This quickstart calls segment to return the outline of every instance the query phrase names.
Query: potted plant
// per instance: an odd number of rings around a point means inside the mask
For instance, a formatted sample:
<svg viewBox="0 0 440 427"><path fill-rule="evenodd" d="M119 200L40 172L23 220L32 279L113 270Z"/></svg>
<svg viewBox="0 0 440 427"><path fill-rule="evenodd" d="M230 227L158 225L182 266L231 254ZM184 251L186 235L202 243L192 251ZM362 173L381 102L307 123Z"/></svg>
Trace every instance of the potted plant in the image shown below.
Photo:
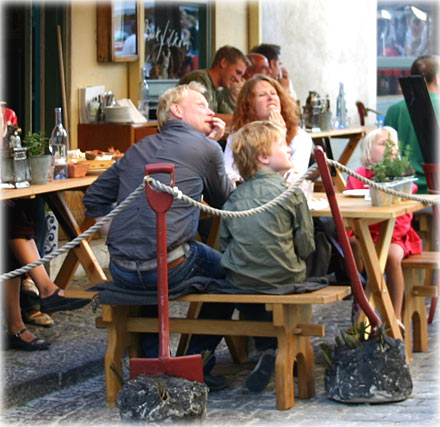
<svg viewBox="0 0 440 427"><path fill-rule="evenodd" d="M49 168L51 161L51 156L49 153L48 139L43 131L31 133L29 131L23 139L23 144L27 149L28 155L30 160L31 172L31 184L46 184L49 176Z"/></svg>
<svg viewBox="0 0 440 427"><path fill-rule="evenodd" d="M383 324L378 325L373 334L366 324L362 324L353 327L346 331L340 331L340 336L336 336L334 346L324 343L320 345L326 367L325 374L325 388L329 398L340 402L351 403L377 403L401 401L407 399L411 394L413 386L409 368L405 360L405 347L402 339L394 339L387 335Z"/></svg>
<svg viewBox="0 0 440 427"><path fill-rule="evenodd" d="M374 174L373 180L378 183L387 188L391 188L395 190L410 193L412 182L416 179L413 177L414 171L410 164L409 159L411 155L410 145L408 145L403 156L394 153L393 147L393 143L389 135L386 142L383 160L375 164L371 165L370 169ZM389 194L371 187L370 192L373 206L389 206L394 201L399 202L400 198Z"/></svg>

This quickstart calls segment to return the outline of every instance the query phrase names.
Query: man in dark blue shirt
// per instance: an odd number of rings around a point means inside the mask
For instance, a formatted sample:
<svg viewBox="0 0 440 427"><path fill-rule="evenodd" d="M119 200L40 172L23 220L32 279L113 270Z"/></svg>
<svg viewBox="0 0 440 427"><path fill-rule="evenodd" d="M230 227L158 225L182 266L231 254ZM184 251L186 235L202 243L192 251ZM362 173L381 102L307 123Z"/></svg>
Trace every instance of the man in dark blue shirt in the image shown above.
<svg viewBox="0 0 440 427"><path fill-rule="evenodd" d="M87 210L86 215L95 218L108 214L113 208L114 203L120 203L139 186L144 178L144 168L146 163L173 163L175 168L175 184L183 193L196 200L203 199L212 206L220 208L227 199L233 187L225 172L222 150L216 141L223 136L225 123L214 115L203 95L204 88L196 82L168 89L160 98L157 114L160 133L145 138L133 146L87 190L83 202ZM157 289L156 241L156 215L148 204L146 197L141 196L114 218L110 226L107 242L110 255L110 271L115 284L123 290ZM194 276L201 276L224 279L224 272L220 265L221 254L212 248L193 240L196 235L200 210L179 200L175 200L167 213L167 233L169 290ZM221 337L211 336L195 336L190 344L189 354L208 350L213 352ZM234 307L216 304L205 304L200 317L213 318L230 318ZM157 334L146 334L143 345L146 357L157 357ZM157 312L157 307L150 307L149 316ZM205 381L208 373L213 363L205 368Z"/></svg>

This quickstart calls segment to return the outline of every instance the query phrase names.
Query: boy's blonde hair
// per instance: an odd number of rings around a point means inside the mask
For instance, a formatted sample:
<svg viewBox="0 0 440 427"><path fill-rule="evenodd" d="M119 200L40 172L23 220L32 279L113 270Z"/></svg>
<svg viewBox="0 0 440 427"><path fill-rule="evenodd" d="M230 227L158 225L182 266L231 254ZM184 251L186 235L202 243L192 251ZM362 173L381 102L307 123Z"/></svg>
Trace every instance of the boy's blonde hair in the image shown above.
<svg viewBox="0 0 440 427"><path fill-rule="evenodd" d="M253 176L260 168L260 164L258 160L258 155L266 155L268 156L272 154L272 142L278 137L285 138L285 130L271 122L267 121L255 121L245 125L234 134L231 146L234 162L242 178L246 180Z"/></svg>
<svg viewBox="0 0 440 427"><path fill-rule="evenodd" d="M384 133L387 133L387 135L395 145L398 150L398 136L397 132L393 127L385 126L374 130L370 132L363 138L361 148L361 163L363 167L368 169L372 165L370 151L371 153L371 147L376 138Z"/></svg>
<svg viewBox="0 0 440 427"><path fill-rule="evenodd" d="M169 89L164 92L159 99L157 110L158 129L161 130L163 126L167 123L170 118L170 106L173 104L177 104L181 102L188 94L190 90L198 92L202 94L206 91L205 87L201 84L195 81L191 81L190 83L182 85L177 86Z"/></svg>

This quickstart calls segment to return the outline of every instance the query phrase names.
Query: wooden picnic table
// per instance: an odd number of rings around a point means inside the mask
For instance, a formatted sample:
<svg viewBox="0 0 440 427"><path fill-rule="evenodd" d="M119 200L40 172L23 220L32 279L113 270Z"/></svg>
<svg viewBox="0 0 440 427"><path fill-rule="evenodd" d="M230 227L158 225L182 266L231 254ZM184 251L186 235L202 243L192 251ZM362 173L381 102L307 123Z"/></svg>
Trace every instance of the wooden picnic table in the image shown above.
<svg viewBox="0 0 440 427"><path fill-rule="evenodd" d="M354 231L359 241L368 278L366 292L367 297L378 307L381 318L390 330L390 335L394 338L402 338L401 332L397 322L384 276L384 272L396 218L402 215L423 209L425 205L416 201L404 200L386 207L380 207L372 206L370 201L361 198L349 197L337 192L336 196L339 207L347 227ZM375 246L368 225L381 222L379 240ZM313 217L331 217L330 207L310 211ZM423 197L435 200L440 200L440 195L423 195ZM314 199L326 198L326 193L314 193Z"/></svg>
<svg viewBox="0 0 440 427"><path fill-rule="evenodd" d="M38 185L32 185L26 188L14 189L2 189L0 193L2 200L21 198L32 198L38 195L42 196L52 210L60 225L67 235L70 241L94 224L93 220L87 217L79 227L69 207L61 194L65 191L85 191L98 177L93 175L80 178L71 178L63 180L54 180L46 184ZM55 282L60 288L65 289L69 284L80 262L91 282L102 282L107 280L106 276L93 253L88 242L91 238L83 240L77 247L69 251L55 280Z"/></svg>

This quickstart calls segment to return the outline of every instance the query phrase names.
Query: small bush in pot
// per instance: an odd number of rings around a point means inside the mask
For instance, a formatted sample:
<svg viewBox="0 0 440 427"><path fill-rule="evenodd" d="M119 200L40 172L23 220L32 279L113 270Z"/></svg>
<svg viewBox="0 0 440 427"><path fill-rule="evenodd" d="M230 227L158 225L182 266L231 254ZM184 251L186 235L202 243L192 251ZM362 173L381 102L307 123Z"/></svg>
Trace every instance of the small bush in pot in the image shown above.
<svg viewBox="0 0 440 427"><path fill-rule="evenodd" d="M374 174L373 180L388 188L398 191L411 193L411 179L404 179L414 174L414 171L410 164L409 159L411 155L411 151L409 146L407 146L405 155L401 156L394 151L394 145L388 133L383 159L369 167ZM401 201L400 197L387 194L375 188L371 188L370 191L373 206L388 206L394 203Z"/></svg>
<svg viewBox="0 0 440 427"><path fill-rule="evenodd" d="M30 160L32 180L31 181L32 184L47 184L49 177L49 171L51 162L51 158L49 150L48 138L45 135L43 131L32 133L28 132L23 140L23 145L27 148L28 156Z"/></svg>
<svg viewBox="0 0 440 427"><path fill-rule="evenodd" d="M44 155L50 155L49 150L48 139L43 131L33 133L29 131L26 135L23 140L23 144L27 149L29 157L36 157Z"/></svg>
<svg viewBox="0 0 440 427"><path fill-rule="evenodd" d="M374 173L374 181L379 182L387 182L404 177L413 175L414 171L411 166L409 160L410 154L410 146L406 146L406 154L402 156L394 153L393 146L393 142L388 134L383 160L370 166L371 171Z"/></svg>

